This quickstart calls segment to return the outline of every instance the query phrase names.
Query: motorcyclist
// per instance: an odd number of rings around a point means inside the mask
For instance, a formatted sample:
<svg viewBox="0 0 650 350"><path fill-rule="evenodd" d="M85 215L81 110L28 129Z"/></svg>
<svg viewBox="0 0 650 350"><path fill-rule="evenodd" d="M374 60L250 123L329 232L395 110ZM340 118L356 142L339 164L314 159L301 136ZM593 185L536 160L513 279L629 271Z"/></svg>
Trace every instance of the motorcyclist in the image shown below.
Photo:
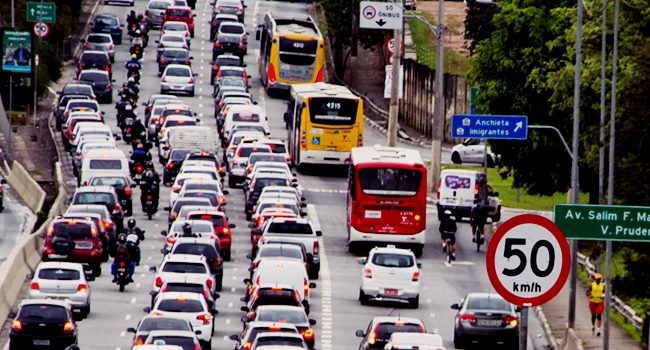
<svg viewBox="0 0 650 350"><path fill-rule="evenodd" d="M144 146L144 144L140 143L139 143L136 148L133 152L130 158L131 162L131 173L134 174L135 172L135 168L134 170L135 165L139 163L143 165L143 171L144 169L144 165L146 162L151 160L151 153L147 152Z"/></svg>
<svg viewBox="0 0 650 350"><path fill-rule="evenodd" d="M121 232L117 239L117 245L115 257L111 267L111 272L113 276L112 284L113 283L117 282L117 265L122 263L129 266L129 274L128 281L133 282L132 276L135 271L135 263L131 259L128 249L126 245L126 241L127 235Z"/></svg>
<svg viewBox="0 0 650 350"><path fill-rule="evenodd" d="M131 77L132 73L135 73L138 77L140 74L139 72L142 67L140 63L137 58L137 54L132 54L131 56L131 60L130 60L125 63L125 67L127 70L127 77Z"/></svg>
<svg viewBox="0 0 650 350"><path fill-rule="evenodd" d="M480 244L484 244L484 226L487 220L487 207L480 198L474 200L474 204L471 209L470 214L470 222L472 229L472 233L474 233L477 226L480 230L481 235L480 240ZM476 244L476 238L473 234L472 241Z"/></svg>
<svg viewBox="0 0 650 350"><path fill-rule="evenodd" d="M142 14L138 15L139 22L138 26L143 40L143 47L147 47L148 42L149 38L148 31L149 33L149 24Z"/></svg>
<svg viewBox="0 0 650 350"><path fill-rule="evenodd" d="M116 102L115 109L116 107L116 113L117 125L119 128L122 120L123 120L125 111L126 111L127 106L129 107L131 112L133 109L133 105L132 107L130 100L129 102L128 94L122 93L119 95L121 96L120 100Z"/></svg>
<svg viewBox="0 0 650 350"><path fill-rule="evenodd" d="M128 236L132 234L135 234L140 241L146 240L144 235L145 231L136 226L136 220L134 219L129 219L127 223L127 227L123 229L123 233L127 234L127 243L128 241Z"/></svg>
<svg viewBox="0 0 650 350"><path fill-rule="evenodd" d="M127 15L126 20L128 27L128 33L131 34L133 30L133 25L138 23L138 19L134 10L131 10L129 14Z"/></svg>
<svg viewBox="0 0 650 350"><path fill-rule="evenodd" d="M150 160L146 165L147 170L145 172L143 178L140 183L141 193L141 203L143 211L145 210L146 196L151 195L154 208L158 209L159 199L159 185L161 180L159 175L153 168L153 164Z"/></svg>
<svg viewBox="0 0 650 350"><path fill-rule="evenodd" d="M142 123L140 119L136 117L132 126L131 127L133 141L138 140L139 143L142 143L145 139L141 138L143 133L146 137L146 132L147 132L146 128Z"/></svg>
<svg viewBox="0 0 650 350"><path fill-rule="evenodd" d="M191 224L186 222L186 223L183 224L182 228L182 232L181 237L197 237L197 234L192 231L192 227Z"/></svg>
<svg viewBox="0 0 650 350"><path fill-rule="evenodd" d="M124 111L121 115L119 119L119 123L118 126L123 129L126 126L121 123L124 121L129 118L134 119L134 123L136 119L137 121L137 117L133 110L133 107L129 104L128 104L124 107Z"/></svg>
<svg viewBox="0 0 650 350"><path fill-rule="evenodd" d="M136 79L132 76L130 76L124 86L132 90L135 95L139 95L140 89L139 90L139 85L136 81Z"/></svg>
<svg viewBox="0 0 650 350"><path fill-rule="evenodd" d="M129 227L131 227L131 221L134 228L130 230L127 234L126 241L126 245L130 255L131 260L134 261L136 266L140 266L139 265L141 258L141 251L139 247L140 237L144 238L144 236L139 228L135 227L135 220L130 218L129 223ZM140 231L140 234L137 232ZM127 231L127 229L124 230Z"/></svg>
<svg viewBox="0 0 650 350"><path fill-rule="evenodd" d="M445 210L443 219L440 221L439 230L441 236L443 253L447 252L446 240L450 238L451 244L452 254L451 258L455 261L455 242L456 244L455 233L457 232L457 228L456 221L452 214L450 210Z"/></svg>

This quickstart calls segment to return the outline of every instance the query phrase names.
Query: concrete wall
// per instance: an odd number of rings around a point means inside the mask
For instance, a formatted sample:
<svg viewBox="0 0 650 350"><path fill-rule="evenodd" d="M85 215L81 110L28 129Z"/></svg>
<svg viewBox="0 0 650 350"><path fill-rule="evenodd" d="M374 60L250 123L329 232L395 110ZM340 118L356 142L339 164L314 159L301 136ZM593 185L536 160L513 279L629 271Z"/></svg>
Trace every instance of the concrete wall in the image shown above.
<svg viewBox="0 0 650 350"><path fill-rule="evenodd" d="M33 212L37 212L41 210L45 199L46 194L43 190L20 163L16 161L13 162L12 170L7 180L7 181L12 188L22 199Z"/></svg>

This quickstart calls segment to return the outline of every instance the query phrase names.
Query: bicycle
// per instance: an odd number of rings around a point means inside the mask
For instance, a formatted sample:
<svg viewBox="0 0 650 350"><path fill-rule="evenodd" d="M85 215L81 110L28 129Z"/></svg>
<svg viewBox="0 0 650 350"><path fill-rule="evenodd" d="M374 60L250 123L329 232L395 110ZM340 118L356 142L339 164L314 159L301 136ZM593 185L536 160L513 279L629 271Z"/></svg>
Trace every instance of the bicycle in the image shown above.
<svg viewBox="0 0 650 350"><path fill-rule="evenodd" d="M481 229L479 225L475 223L474 228L474 237L476 245L477 252L481 251L480 250L480 246L484 243L481 242Z"/></svg>
<svg viewBox="0 0 650 350"><path fill-rule="evenodd" d="M446 257L447 263L451 263L452 260L456 260L453 252L453 248L452 239L448 236L456 234L454 233L445 233L444 236L446 236L445 241L445 251L447 256Z"/></svg>

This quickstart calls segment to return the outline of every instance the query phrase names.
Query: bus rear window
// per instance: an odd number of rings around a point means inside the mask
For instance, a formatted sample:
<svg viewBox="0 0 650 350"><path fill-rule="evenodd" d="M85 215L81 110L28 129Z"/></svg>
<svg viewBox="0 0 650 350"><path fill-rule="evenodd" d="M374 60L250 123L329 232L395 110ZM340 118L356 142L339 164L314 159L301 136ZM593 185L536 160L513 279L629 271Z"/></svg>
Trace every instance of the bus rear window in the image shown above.
<svg viewBox="0 0 650 350"><path fill-rule="evenodd" d="M309 102L310 119L312 123L328 125L354 125L356 121L356 117L358 109L358 100L329 98L312 98Z"/></svg>
<svg viewBox="0 0 650 350"><path fill-rule="evenodd" d="M300 41L288 39L284 37L279 37L279 57L281 62L291 65L312 66L316 60L319 40Z"/></svg>
<svg viewBox="0 0 650 350"><path fill-rule="evenodd" d="M415 170L388 168L363 168L359 170L359 181L361 188L365 194L384 196L413 196L417 194L422 180L422 173Z"/></svg>
<svg viewBox="0 0 650 350"><path fill-rule="evenodd" d="M110 159L92 159L94 160L90 160L90 169L99 170L120 170L122 169L122 165L120 160Z"/></svg>

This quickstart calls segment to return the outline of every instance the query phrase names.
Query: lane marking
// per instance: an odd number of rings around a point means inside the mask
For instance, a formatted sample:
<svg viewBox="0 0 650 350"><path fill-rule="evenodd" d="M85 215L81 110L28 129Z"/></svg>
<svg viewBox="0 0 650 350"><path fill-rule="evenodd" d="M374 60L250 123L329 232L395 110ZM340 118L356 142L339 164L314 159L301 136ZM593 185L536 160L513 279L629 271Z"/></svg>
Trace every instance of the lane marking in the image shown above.
<svg viewBox="0 0 650 350"><path fill-rule="evenodd" d="M127 314L125 317L125 320L128 321L131 319L131 314Z"/></svg>
<svg viewBox="0 0 650 350"><path fill-rule="evenodd" d="M234 302L229 302L228 304L228 308L232 308L234 304L232 303Z"/></svg>
<svg viewBox="0 0 650 350"><path fill-rule="evenodd" d="M125 337L126 333L125 331L121 331L120 333L120 337Z"/></svg>
<svg viewBox="0 0 650 350"><path fill-rule="evenodd" d="M136 297L133 297L130 302L131 304L135 304L136 302Z"/></svg>
<svg viewBox="0 0 650 350"><path fill-rule="evenodd" d="M230 319L226 319L225 322L227 325L230 324Z"/></svg>
<svg viewBox="0 0 650 350"><path fill-rule="evenodd" d="M322 236L318 238L319 244L319 253L321 261L321 265L320 274L322 294L321 299L321 324L322 326L320 339L321 345L319 349L326 350L332 350L331 338L333 338L333 331L332 326L333 322L332 301L332 289L331 272L330 270L323 237ZM311 220L315 230L321 230L321 224L315 206L312 204L308 204L307 209L310 220Z"/></svg>

